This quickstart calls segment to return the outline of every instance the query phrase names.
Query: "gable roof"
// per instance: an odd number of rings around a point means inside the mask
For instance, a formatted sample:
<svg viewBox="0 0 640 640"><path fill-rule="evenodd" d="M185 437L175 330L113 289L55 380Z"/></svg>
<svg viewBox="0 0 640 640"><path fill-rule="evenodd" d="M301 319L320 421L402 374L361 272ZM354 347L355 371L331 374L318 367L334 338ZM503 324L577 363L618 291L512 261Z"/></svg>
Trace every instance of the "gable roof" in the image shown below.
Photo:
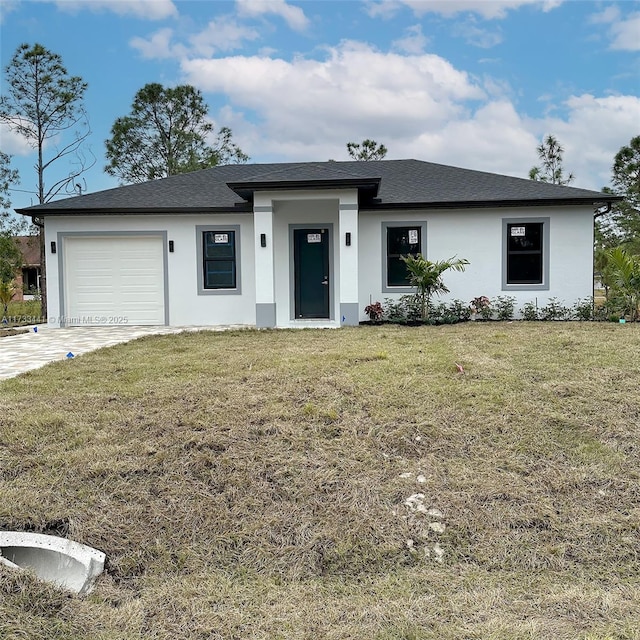
<svg viewBox="0 0 640 640"><path fill-rule="evenodd" d="M415 160L384 160L380 161L323 162L225 165L137 184L129 185L16 210L26 215L197 213L218 212L251 212L253 192L257 190L349 188L359 188L361 210L419 208L447 208L499 206L592 204L617 201L620 197L594 191Z"/></svg>

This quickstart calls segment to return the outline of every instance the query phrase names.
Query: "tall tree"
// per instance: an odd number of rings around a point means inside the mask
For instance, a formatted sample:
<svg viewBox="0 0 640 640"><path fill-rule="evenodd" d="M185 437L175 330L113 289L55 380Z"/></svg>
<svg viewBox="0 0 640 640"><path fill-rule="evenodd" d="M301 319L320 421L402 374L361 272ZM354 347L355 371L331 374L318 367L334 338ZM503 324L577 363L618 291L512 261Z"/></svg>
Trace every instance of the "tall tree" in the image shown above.
<svg viewBox="0 0 640 640"><path fill-rule="evenodd" d="M90 168L81 152L82 146L91 132L82 99L88 85L78 76L70 76L63 64L61 57L37 43L20 45L5 70L6 78L5 94L0 99L0 120L23 137L37 152L36 170L37 174L36 194L39 205L48 202L63 190L73 184L77 177ZM43 220L34 216L33 221L40 229L42 313L46 316L46 280ZM65 158L71 160L70 156L75 157L70 169L62 178L54 178L48 185L46 179L57 162Z"/></svg>
<svg viewBox="0 0 640 640"><path fill-rule="evenodd" d="M369 139L365 139L360 143L348 142L346 146L349 156L354 160L360 161L381 160L386 156L388 149L382 144L378 144L375 140Z"/></svg>
<svg viewBox="0 0 640 640"><path fill-rule="evenodd" d="M110 163L104 168L108 174L118 177L122 183L136 183L206 168L222 164L242 163L250 159L232 140L232 131L227 127L223 127L217 132L213 145L208 142L214 130L212 123L207 120L208 108L200 91L189 85L166 88L157 83L150 83L139 90L135 96L130 114L117 119L111 129L111 138L106 141L106 156Z"/></svg>
<svg viewBox="0 0 640 640"><path fill-rule="evenodd" d="M10 168L10 156L0 151L0 302L3 308L3 316L7 313L8 305L15 291L14 280L17 270L22 266L22 255L14 237L18 227L17 223L12 220L8 210L11 204L9 197L10 185L18 181L18 172Z"/></svg>
<svg viewBox="0 0 640 640"><path fill-rule="evenodd" d="M564 149L553 135L548 135L537 148L538 155L541 162L541 166L534 166L529 173L529 178L533 180L561 185L569 185L575 178L572 173L565 177L563 166L563 157Z"/></svg>
<svg viewBox="0 0 640 640"><path fill-rule="evenodd" d="M612 168L612 176L613 192L624 197L624 201L614 204L612 214L614 225L619 234L621 242L633 253L640 254L640 135L631 139L629 144L621 148L615 156Z"/></svg>
<svg viewBox="0 0 640 640"><path fill-rule="evenodd" d="M9 210L11 205L9 193L12 184L17 183L19 179L19 175L17 170L11 168L10 162L12 157L0 150L0 233L5 232L9 232L13 233L16 224L12 218Z"/></svg>

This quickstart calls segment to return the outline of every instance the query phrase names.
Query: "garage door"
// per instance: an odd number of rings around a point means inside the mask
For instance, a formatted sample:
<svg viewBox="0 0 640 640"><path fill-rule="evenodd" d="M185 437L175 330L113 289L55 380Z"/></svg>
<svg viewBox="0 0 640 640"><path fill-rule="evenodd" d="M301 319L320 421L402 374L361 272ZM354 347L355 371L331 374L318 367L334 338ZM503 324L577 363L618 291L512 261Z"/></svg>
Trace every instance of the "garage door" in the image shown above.
<svg viewBox="0 0 640 640"><path fill-rule="evenodd" d="M66 325L114 324L145 325L165 325L163 238L159 236L114 236L86 237L65 237L64 246L64 288Z"/></svg>

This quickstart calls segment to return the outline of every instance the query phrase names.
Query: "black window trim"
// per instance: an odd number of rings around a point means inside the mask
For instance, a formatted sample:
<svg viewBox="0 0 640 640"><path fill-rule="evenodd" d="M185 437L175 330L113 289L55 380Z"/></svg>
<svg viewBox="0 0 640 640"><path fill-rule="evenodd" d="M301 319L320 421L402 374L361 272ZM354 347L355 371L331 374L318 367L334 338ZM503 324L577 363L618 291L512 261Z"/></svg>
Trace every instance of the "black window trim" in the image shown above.
<svg viewBox="0 0 640 640"><path fill-rule="evenodd" d="M231 224L227 225L196 225L197 271L197 275L198 295L241 295L241 253L240 249L241 245L240 225L236 224ZM205 265L204 246L204 237L206 232L222 233L229 232L234 232L235 250L235 264L236 286L233 288L206 288L204 272Z"/></svg>
<svg viewBox="0 0 640 640"><path fill-rule="evenodd" d="M549 290L550 286L550 277L549 273L550 261L550 217L526 217L521 218L502 218L502 291L540 291ZM508 268L509 252L508 233L510 225L524 225L527 224L542 224L542 283L508 283Z"/></svg>
<svg viewBox="0 0 640 640"><path fill-rule="evenodd" d="M387 263L388 231L389 228L420 228L420 253L426 257L426 246L427 224L425 220L404 220L402 221L383 221L382 224L381 252L382 272L382 293L414 293L416 288L409 286L398 286L388 285L388 261Z"/></svg>

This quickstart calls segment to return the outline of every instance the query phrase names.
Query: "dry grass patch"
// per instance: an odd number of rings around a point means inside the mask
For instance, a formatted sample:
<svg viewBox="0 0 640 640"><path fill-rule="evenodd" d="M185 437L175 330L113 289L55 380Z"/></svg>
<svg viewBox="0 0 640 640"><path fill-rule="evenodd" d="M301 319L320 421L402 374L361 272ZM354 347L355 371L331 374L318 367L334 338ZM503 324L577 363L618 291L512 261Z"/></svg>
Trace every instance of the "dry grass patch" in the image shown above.
<svg viewBox="0 0 640 640"><path fill-rule="evenodd" d="M55 364L1 384L0 471L0 528L55 532L104 550L108 569L89 598L68 598L27 578L0 572L0 637L99 638L375 638L381 640L443 638L640 638L638 431L640 424L640 332L638 326L544 323L491 323L432 328L367 327L334 331L246 331L149 337Z"/></svg>

